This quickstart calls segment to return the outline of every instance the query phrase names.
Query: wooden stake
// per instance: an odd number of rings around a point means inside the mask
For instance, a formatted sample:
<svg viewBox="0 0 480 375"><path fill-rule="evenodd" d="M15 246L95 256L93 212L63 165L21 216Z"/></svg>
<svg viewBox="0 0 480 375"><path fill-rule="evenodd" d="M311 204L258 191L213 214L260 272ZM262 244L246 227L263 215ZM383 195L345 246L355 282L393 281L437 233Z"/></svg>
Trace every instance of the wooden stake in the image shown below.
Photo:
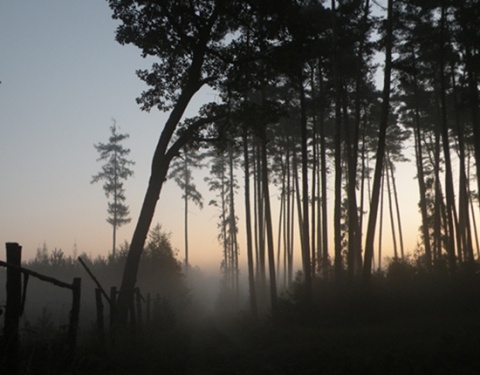
<svg viewBox="0 0 480 375"><path fill-rule="evenodd" d="M21 308L21 272L17 269L8 267L7 270L6 293L7 293L5 319L4 333L7 346L6 349L6 356L7 372L14 375L19 373L18 361L18 336L19 320ZM17 243L6 243L6 258L7 262L21 268L21 253L22 247Z"/></svg>

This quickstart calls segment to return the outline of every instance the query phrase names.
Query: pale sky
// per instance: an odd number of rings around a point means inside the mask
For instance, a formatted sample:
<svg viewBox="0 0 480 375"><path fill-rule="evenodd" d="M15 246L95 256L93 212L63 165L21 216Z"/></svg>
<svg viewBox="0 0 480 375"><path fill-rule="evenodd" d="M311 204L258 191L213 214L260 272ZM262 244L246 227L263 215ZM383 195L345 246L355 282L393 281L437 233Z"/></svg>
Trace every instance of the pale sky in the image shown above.
<svg viewBox="0 0 480 375"><path fill-rule="evenodd" d="M135 76L135 70L149 67L151 62L142 59L139 50L132 46L121 46L114 39L115 25L106 1L30 0L2 0L0 5L0 142L0 246L4 248L4 242L19 242L24 248L24 259L34 256L37 248L45 242L49 248L62 248L67 255L71 255L75 242L80 253L107 255L111 248L111 227L106 221L107 202L101 184L90 185L91 176L100 169L93 143L107 142L112 118L116 119L121 132L130 134L124 145L131 149L130 157L135 161L134 176L125 183L127 202L133 222L120 228L116 242L130 241L148 182L151 158L166 116L154 110L150 113L141 112L135 100L146 86ZM206 203L214 197L199 176L196 182L205 199L205 207L202 211L192 206L190 210L190 260L193 265L218 267L222 252L217 240L217 212ZM183 205L180 192L172 181L165 184L157 209L154 224L158 222L172 234L173 245L180 250L179 256L183 259ZM407 251L413 251L417 238L419 221L417 205L418 191L413 167L399 167L400 198ZM201 92L187 112L194 116L200 103L212 99L214 92ZM241 258L245 257L243 224L240 228ZM238 206L238 215L243 222L243 208ZM0 259L4 259L4 250L0 250Z"/></svg>

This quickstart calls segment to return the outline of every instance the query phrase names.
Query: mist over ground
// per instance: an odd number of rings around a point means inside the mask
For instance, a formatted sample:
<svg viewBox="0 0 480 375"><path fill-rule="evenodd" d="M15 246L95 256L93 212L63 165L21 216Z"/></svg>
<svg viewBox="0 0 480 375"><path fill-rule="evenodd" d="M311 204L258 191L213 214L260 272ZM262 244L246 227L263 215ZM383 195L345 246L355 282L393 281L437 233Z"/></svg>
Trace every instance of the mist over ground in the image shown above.
<svg viewBox="0 0 480 375"><path fill-rule="evenodd" d="M160 285L157 279L148 276L148 268L141 268L138 284L143 296L154 295L148 321L146 303L142 303L142 319L130 324L128 329L115 335L110 331L108 304L104 299L105 337L99 336L95 306L95 285L78 262L66 262L41 266L32 262L25 266L66 282L79 275L82 279L82 296L76 361L67 365L58 357L66 354L65 337L72 300L70 292L31 277L28 282L25 310L20 327L20 343L23 355L20 365L25 374L49 373L54 374L154 374L160 372L180 374L284 374L313 373L365 373L374 374L397 373L454 373L480 370L477 351L480 346L480 279L478 274L459 273L453 278L444 273L426 274L416 262L391 261L385 273L376 273L369 291L320 280L314 282L314 305L308 305L301 276L287 293L282 293L275 317L267 309L256 317L252 314L243 280L239 295L229 290L218 276L191 268L189 280L177 279L174 273ZM114 262L91 261L84 255L85 262L105 288L118 280ZM4 304L6 291L3 287L0 291L0 305ZM5 270L0 268L0 284L5 282ZM162 296L157 305L155 292L160 290Z"/></svg>

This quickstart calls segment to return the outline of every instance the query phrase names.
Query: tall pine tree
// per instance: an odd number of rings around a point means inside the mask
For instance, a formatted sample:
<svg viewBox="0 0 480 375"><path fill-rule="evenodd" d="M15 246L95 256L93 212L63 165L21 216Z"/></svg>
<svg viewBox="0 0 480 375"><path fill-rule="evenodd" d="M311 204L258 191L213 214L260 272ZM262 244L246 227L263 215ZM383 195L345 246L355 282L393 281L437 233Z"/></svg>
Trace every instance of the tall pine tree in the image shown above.
<svg viewBox="0 0 480 375"><path fill-rule="evenodd" d="M91 183L95 183L100 181L104 181L103 188L106 196L109 198L107 213L108 212L107 222L113 226L112 255L115 256L116 242L116 232L119 227L130 222L129 213L129 208L125 203L125 190L123 186L123 181L133 175L133 171L128 167L135 163L127 158L131 150L124 147L121 142L130 136L127 134L121 134L117 132L116 121L114 120L110 128L111 132L108 143L100 143L93 145L100 155L97 161L104 161L100 172L93 176Z"/></svg>

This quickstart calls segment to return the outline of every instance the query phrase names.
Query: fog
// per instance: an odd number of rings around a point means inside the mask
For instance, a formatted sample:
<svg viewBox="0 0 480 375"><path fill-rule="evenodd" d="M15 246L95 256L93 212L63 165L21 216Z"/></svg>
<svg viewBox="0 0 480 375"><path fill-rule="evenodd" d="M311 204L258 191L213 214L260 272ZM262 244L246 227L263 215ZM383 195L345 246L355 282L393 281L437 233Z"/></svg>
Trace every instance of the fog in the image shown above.
<svg viewBox="0 0 480 375"><path fill-rule="evenodd" d="M182 273L181 285L175 285L175 281L163 277L164 285L158 284L161 278L147 271L148 275L143 276L140 268L138 287L143 297L153 300L158 297L168 302L178 315L184 314L184 310L199 316L214 313L221 288L221 276L218 270L209 269L190 268L187 279ZM21 326L36 326L47 323L53 327L67 326L72 305L72 290L56 286L51 283L29 276L26 289L24 310L21 320ZM81 296L80 327L95 325L96 319L95 290L97 286L84 268L78 263L64 269L58 266L42 266L26 263L25 268L57 279L66 283L71 283L76 276L81 278ZM111 286L119 289L121 278L120 268L114 268L109 272L105 272L105 265L86 262L89 268L98 280L105 291L109 296ZM0 308L6 305L6 272L5 268L0 268ZM108 302L103 298L106 323L108 319L109 310ZM246 291L242 288L239 296L244 296ZM3 319L0 319L0 327L3 327ZM241 308L242 303L237 308Z"/></svg>

